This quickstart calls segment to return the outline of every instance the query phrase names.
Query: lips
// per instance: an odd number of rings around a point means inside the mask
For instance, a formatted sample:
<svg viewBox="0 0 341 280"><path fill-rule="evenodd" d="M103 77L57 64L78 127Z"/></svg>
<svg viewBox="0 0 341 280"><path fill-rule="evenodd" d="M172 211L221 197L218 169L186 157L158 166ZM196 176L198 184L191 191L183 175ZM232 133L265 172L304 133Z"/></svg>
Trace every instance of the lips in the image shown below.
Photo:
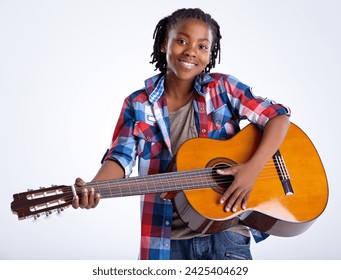
<svg viewBox="0 0 341 280"><path fill-rule="evenodd" d="M196 64L195 63L182 60L178 59L180 60L178 60L182 66L188 69L192 69L196 67L198 65Z"/></svg>

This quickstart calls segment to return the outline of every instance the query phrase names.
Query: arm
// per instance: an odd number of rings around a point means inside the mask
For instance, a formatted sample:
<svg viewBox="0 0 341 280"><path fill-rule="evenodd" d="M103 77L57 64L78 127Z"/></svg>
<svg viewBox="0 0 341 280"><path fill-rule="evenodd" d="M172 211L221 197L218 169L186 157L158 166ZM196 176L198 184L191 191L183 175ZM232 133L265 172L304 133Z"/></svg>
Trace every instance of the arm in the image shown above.
<svg viewBox="0 0 341 280"><path fill-rule="evenodd" d="M106 160L103 164L92 181L93 182L113 179L120 178L124 178L124 171L122 167L116 162L111 160ZM95 194L94 188L84 188L82 191L82 196L80 201L78 196L74 196L72 203L72 207L76 209L79 207L88 209L95 208L98 204L100 200L100 194L98 193ZM75 184L80 187L84 187L86 184L81 178L77 178Z"/></svg>
<svg viewBox="0 0 341 280"><path fill-rule="evenodd" d="M255 180L271 156L277 151L285 137L290 124L288 116L284 115L279 115L268 121L268 122L265 126L262 139L256 151L250 159L246 163L233 166L230 168L217 171L222 175L233 175L235 178L233 182L223 195L220 202L225 204L226 202L225 211L229 211L236 212L240 205L242 209L246 208L248 199L252 190Z"/></svg>
<svg viewBox="0 0 341 280"><path fill-rule="evenodd" d="M131 161L135 155L135 142L131 140L133 128L135 123L134 114L134 109L128 96L125 100L117 123L114 132L112 140L112 147L114 146L118 151L120 155L125 155L126 161ZM116 159L109 150L104 162L91 182L123 178L126 172L120 164L115 161ZM79 207L88 209L96 207L100 200L100 194L95 192L93 188L83 188L81 200L76 195L73 199L72 205L75 209ZM87 184L80 178L76 178L75 186L83 187ZM129 150L130 154L125 151ZM125 153L124 154L122 149L124 149Z"/></svg>

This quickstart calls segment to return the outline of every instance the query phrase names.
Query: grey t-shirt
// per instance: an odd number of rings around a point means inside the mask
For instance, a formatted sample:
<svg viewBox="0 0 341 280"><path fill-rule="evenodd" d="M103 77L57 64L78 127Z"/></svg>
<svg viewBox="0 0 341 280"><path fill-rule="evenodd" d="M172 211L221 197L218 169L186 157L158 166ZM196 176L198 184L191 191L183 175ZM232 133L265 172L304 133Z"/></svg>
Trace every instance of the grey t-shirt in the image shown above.
<svg viewBox="0 0 341 280"><path fill-rule="evenodd" d="M169 112L170 126L170 134L172 151L175 156L180 146L187 140L192 138L199 137L195 126L194 111L192 100L184 106L173 112ZM200 236L206 236L204 234L191 230L181 219L175 210L173 213L173 221L171 235L171 239L187 239ZM229 230L237 232L250 237L249 231L246 227L241 225L237 225L228 229Z"/></svg>

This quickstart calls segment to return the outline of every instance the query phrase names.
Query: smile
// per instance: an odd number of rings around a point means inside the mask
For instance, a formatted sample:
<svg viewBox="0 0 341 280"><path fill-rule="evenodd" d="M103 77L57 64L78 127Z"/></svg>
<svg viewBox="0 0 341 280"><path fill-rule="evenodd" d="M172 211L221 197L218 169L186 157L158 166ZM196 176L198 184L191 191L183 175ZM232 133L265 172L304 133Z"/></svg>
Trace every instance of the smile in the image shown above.
<svg viewBox="0 0 341 280"><path fill-rule="evenodd" d="M180 60L179 61L182 65L183 66L188 69L192 69L197 66L196 65L196 64L193 63Z"/></svg>

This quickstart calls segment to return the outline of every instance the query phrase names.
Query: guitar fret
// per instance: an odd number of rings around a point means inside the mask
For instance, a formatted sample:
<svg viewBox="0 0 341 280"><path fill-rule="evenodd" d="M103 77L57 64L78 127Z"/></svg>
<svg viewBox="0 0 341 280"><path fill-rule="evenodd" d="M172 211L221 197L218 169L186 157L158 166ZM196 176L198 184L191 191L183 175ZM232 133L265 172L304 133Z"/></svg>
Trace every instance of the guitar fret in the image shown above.
<svg viewBox="0 0 341 280"><path fill-rule="evenodd" d="M194 170L166 173L154 174L156 175L139 176L123 179L114 179L112 180L88 183L87 186L92 186L100 193L103 198L128 196L167 192L172 191L178 191L182 190L216 186L217 184L211 177L212 168L203 168Z"/></svg>

